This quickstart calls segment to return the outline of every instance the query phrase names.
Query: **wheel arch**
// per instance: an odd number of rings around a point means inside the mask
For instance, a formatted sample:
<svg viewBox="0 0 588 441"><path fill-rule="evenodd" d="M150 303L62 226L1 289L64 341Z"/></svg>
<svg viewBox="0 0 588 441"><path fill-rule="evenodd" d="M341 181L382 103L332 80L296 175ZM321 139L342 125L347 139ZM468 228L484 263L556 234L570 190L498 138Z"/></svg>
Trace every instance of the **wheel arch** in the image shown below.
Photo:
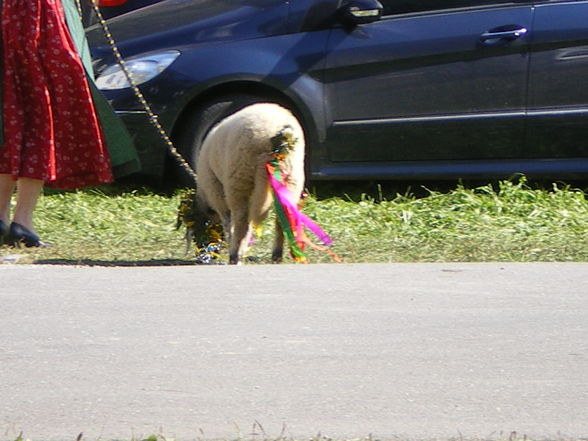
<svg viewBox="0 0 588 441"><path fill-rule="evenodd" d="M313 143L316 139L320 139L322 131L319 123L322 113L322 107L318 113L315 109L309 108L304 101L291 96L276 88L263 83L251 81L234 81L227 83L219 84L209 88L194 96L188 105L186 105L175 121L171 133L172 139L178 139L182 131L193 114L201 109L214 100L224 96L240 94L256 96L280 103L291 110L302 123L308 143Z"/></svg>
<svg viewBox="0 0 588 441"><path fill-rule="evenodd" d="M180 141L191 131L190 122L196 113L203 111L212 103L224 97L243 95L259 98L278 103L291 110L300 121L304 131L306 144L311 145L320 139L321 126L316 120L322 116L322 106L318 113L315 109L311 109L301 100L292 97L277 88L263 83L251 81L234 81L226 83L215 85L194 96L177 117L171 131L171 139L178 150L190 163L192 152L186 144ZM176 175L172 172L174 159L168 156L165 175Z"/></svg>

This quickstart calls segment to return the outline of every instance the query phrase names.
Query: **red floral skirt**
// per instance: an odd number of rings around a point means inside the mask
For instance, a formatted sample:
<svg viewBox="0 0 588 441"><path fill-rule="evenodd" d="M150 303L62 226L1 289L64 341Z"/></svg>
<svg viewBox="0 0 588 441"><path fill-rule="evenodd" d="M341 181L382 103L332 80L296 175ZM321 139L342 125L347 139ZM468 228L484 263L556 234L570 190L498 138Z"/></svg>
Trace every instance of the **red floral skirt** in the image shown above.
<svg viewBox="0 0 588 441"><path fill-rule="evenodd" d="M96 114L84 69L66 25L61 0L4 0L2 8L2 27L4 62L2 83L3 95L4 145L0 147L0 173L11 174L14 178L25 177L43 180L49 186L64 189L95 185L112 181L112 171L101 128Z"/></svg>

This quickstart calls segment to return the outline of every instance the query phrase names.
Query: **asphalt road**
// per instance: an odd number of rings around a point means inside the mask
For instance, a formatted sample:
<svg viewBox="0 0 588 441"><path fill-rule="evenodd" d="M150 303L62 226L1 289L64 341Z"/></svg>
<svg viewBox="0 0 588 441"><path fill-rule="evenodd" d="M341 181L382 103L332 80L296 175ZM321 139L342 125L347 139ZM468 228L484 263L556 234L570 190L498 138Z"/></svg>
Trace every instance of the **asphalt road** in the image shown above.
<svg viewBox="0 0 588 441"><path fill-rule="evenodd" d="M511 432L537 439L588 439L588 264L438 264L334 265L219 267L157 267L125 268L0 265L0 438L12 441L20 434L35 441L72 441L82 431L86 440L136 439L158 433L177 440L309 438L313 437L395 439L508 439Z"/></svg>

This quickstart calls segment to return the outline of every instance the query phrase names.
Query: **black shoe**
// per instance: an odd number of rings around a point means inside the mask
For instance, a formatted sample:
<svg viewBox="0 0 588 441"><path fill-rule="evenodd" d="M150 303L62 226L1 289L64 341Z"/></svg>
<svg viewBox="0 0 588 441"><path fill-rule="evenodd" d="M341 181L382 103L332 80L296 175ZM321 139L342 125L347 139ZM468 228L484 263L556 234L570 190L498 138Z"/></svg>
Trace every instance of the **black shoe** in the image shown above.
<svg viewBox="0 0 588 441"><path fill-rule="evenodd" d="M9 229L8 236L8 241L11 245L19 247L23 244L27 247L39 247L44 248L50 246L49 244L42 242L38 236L34 233L23 226L15 222L12 222Z"/></svg>
<svg viewBox="0 0 588 441"><path fill-rule="evenodd" d="M9 226L8 228L8 226L4 221L0 220L0 246L1 246L8 243Z"/></svg>

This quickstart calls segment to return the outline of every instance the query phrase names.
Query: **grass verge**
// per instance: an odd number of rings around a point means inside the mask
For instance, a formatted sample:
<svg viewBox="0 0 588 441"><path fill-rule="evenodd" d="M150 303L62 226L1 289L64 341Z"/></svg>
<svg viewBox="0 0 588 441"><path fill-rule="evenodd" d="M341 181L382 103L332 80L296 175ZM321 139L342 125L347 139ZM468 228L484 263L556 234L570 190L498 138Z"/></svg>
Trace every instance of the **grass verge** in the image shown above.
<svg viewBox="0 0 588 441"><path fill-rule="evenodd" d="M495 184L470 187L458 185L447 191L427 191L423 197L379 191L375 197L362 193L340 193L336 196L318 197L319 191L312 191L303 210L335 239L333 250L346 262L451 262L512 261L520 262L543 261L588 261L588 199L585 191L564 185L553 185L547 188L533 188L522 179L516 182L502 181ZM25 255L21 262L121 265L171 264L193 264L193 251L187 254L182 231L177 231L175 225L180 193L159 194L149 190L108 187L70 192L47 192L38 204L36 227L42 238L55 245L47 249L0 249L0 255L14 254ZM272 229L268 223L251 250L259 263L269 263ZM328 255L309 249L309 262L333 262Z"/></svg>

